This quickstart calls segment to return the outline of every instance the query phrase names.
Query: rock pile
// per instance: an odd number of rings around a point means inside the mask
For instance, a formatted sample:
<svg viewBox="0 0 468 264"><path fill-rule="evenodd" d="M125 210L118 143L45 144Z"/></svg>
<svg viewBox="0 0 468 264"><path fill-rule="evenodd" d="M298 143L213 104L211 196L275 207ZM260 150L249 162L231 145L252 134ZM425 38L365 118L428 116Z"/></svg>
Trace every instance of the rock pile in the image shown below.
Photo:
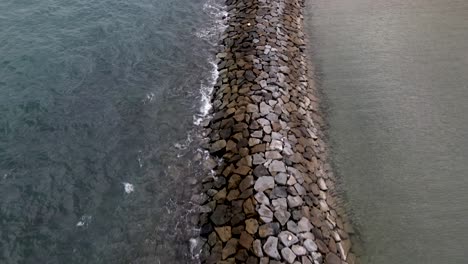
<svg viewBox="0 0 468 264"><path fill-rule="evenodd" d="M336 203L333 196L334 180L329 172L322 132L316 124L320 119L313 83L308 77L304 37L302 30L302 14L303 0L227 0L228 26L222 40L223 50L217 54L219 77L213 97L214 114L207 128L210 140L208 148L213 157L219 157L221 162L208 161L216 176L203 179L203 194L196 198L202 209L199 220L204 241L202 263L305 263L355 264L355 257L350 251L351 246L346 227L336 210Z"/></svg>

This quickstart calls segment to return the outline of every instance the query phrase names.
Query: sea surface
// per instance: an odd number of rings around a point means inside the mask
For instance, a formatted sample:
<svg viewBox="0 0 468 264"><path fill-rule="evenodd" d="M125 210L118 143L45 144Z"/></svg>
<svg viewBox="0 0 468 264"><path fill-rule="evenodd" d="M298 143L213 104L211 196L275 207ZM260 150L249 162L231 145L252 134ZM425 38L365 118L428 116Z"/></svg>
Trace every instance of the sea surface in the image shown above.
<svg viewBox="0 0 468 264"><path fill-rule="evenodd" d="M192 160L200 155L197 145L197 128L201 118L209 112L209 94L217 75L214 60L217 38L222 29L223 8L221 0L79 0L1 0L0 8L0 263L11 264L22 263L196 263L196 254L187 242L197 231L190 222L191 198L199 169Z"/></svg>
<svg viewBox="0 0 468 264"><path fill-rule="evenodd" d="M325 102L334 166L338 175L345 205L356 230L356 248L364 264L441 264L468 264L468 33L468 0L312 0L307 2L306 26L312 49L311 55L317 70L317 77Z"/></svg>

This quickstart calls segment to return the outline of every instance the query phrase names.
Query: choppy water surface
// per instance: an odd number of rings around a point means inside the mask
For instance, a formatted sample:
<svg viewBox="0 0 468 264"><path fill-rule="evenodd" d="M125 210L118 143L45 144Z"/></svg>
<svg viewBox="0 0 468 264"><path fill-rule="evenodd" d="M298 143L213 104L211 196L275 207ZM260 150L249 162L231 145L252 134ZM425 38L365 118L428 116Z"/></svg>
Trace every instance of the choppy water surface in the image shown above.
<svg viewBox="0 0 468 264"><path fill-rule="evenodd" d="M194 118L203 108L203 94L209 91L214 66L211 62L221 11L219 1L193 0L82 1L56 0L32 1L0 0L0 263L188 263L191 258L187 241L192 232L188 217L192 181L197 169L190 164L196 150L188 142L194 127Z"/></svg>
<svg viewBox="0 0 468 264"><path fill-rule="evenodd" d="M329 132L333 149L334 161L348 202L347 206L362 243L362 259L364 263L375 264L397 263L406 264L451 263L463 264L468 262L468 230L466 226L468 219L468 55L468 0L416 0L412 1L394 0L312 0L308 5L307 26L314 52L314 62L318 66L322 89L328 104Z"/></svg>

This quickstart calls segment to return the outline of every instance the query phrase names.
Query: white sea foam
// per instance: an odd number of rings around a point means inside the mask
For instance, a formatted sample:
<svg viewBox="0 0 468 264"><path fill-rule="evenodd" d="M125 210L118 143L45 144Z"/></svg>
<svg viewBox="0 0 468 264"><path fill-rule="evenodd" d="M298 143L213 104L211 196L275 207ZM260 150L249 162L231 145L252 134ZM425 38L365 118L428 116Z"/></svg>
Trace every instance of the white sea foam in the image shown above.
<svg viewBox="0 0 468 264"><path fill-rule="evenodd" d="M87 227L91 221L92 220L92 216L90 215L83 215L82 217L81 215L80 221L77 222L76 226L79 227Z"/></svg>
<svg viewBox="0 0 468 264"><path fill-rule="evenodd" d="M225 10L225 8L219 0L209 0L203 5L203 10L212 18L213 22L209 27L202 28L195 34L200 38L209 41L215 46L217 42L220 34L225 30L226 26L224 19L228 14ZM194 118L194 125L200 125L203 120L208 114L212 107L211 102L211 98L214 87L218 78L218 69L214 58L210 58L209 61L210 67L210 74L208 78L202 82L200 87L201 99L201 105L198 114Z"/></svg>
<svg viewBox="0 0 468 264"><path fill-rule="evenodd" d="M125 193L129 194L133 192L134 192L134 185L130 183L126 182L121 183L124 185L124 189Z"/></svg>
<svg viewBox="0 0 468 264"><path fill-rule="evenodd" d="M218 77L219 76L218 71L217 65L214 61L210 61L210 65L212 66L210 73L211 73L210 76L206 82L208 83L206 84L202 84L200 89L201 97L201 105L199 111L199 113L197 117L196 116L194 122L196 125L200 125L200 124L203 119L203 118L207 116L212 107L211 100L212 93Z"/></svg>

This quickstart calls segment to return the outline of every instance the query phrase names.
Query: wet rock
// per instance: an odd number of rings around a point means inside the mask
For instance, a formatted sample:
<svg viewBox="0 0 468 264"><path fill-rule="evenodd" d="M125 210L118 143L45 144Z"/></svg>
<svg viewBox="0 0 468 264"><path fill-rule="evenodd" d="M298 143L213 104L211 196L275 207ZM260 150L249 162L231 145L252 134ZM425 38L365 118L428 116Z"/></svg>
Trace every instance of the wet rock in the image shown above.
<svg viewBox="0 0 468 264"><path fill-rule="evenodd" d="M267 238L267 240L263 247L263 251L270 257L274 259L280 260L281 258L278 251L278 247L277 242L278 244L278 238L271 236Z"/></svg>
<svg viewBox="0 0 468 264"><path fill-rule="evenodd" d="M216 153L222 150L226 147L226 141L224 140L219 140L217 141L212 144L210 149L211 153Z"/></svg>

